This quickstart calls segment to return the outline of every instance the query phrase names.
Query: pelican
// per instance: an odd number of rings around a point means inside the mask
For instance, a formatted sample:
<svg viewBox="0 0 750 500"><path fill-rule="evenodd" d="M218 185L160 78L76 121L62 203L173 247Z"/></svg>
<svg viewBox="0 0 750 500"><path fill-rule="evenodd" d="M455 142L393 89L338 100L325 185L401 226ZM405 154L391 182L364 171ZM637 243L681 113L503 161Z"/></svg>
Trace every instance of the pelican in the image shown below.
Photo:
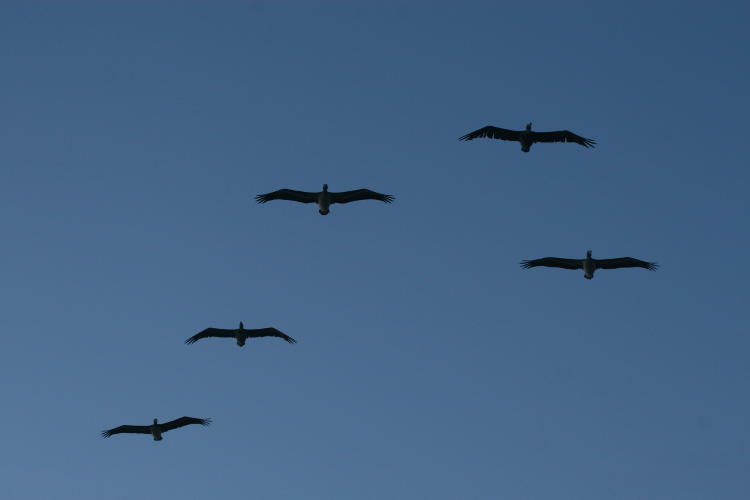
<svg viewBox="0 0 750 500"><path fill-rule="evenodd" d="M161 441L163 433L177 428L193 424L199 424L205 426L209 425L211 421L210 417L206 419L184 416L174 420L160 424L155 417L152 425L122 425L118 427L100 432L103 438L107 438L115 434L124 433L151 434L155 441Z"/></svg>
<svg viewBox="0 0 750 500"><path fill-rule="evenodd" d="M532 260L523 260L520 264L522 268L526 269L539 266L554 267L569 269L583 269L585 279L592 279L597 269L610 269L639 267L654 271L658 268L658 263L644 261L630 257L623 257L608 259L592 259L592 251L588 249L586 259L572 259L553 257L548 257Z"/></svg>
<svg viewBox="0 0 750 500"><path fill-rule="evenodd" d="M517 141L521 143L521 150L524 152L529 152L532 145L537 142L573 142L581 145L587 148L591 147L595 147L596 141L579 136L567 130L554 131L550 132L542 132L532 131L532 123L528 123L523 131L519 131L500 128L489 125L462 136L458 139L465 141L485 137L510 141Z"/></svg>
<svg viewBox="0 0 750 500"><path fill-rule="evenodd" d="M241 321L238 329L229 329L207 328L189 338L184 342L187 344L192 344L201 339L209 337L235 338L238 346L244 346L248 338L269 337L278 337L283 339L289 343L296 343L295 339L272 327L257 329L245 329Z"/></svg>
<svg viewBox="0 0 750 500"><path fill-rule="evenodd" d="M265 203L269 201L278 199L294 201L305 203L317 203L319 207L319 213L322 215L327 215L330 209L330 205L336 203L347 203L355 201L371 199L391 203L395 198L391 195L378 193L367 189L360 189L343 192L328 192L328 184L324 184L322 192L307 192L288 189L281 189L270 193L257 195L256 198L257 203Z"/></svg>

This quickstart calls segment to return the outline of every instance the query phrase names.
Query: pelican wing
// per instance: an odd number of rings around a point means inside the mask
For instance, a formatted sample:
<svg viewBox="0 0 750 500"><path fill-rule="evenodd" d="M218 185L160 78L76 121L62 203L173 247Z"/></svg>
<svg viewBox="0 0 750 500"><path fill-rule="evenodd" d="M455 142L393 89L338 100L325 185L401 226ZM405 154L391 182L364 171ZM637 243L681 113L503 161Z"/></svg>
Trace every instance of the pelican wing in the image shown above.
<svg viewBox="0 0 750 500"><path fill-rule="evenodd" d="M630 257L619 257L621 258L603 259L596 259L594 260L596 268L605 269L628 268L639 267L654 271L658 268L658 264L654 262L649 262Z"/></svg>
<svg viewBox="0 0 750 500"><path fill-rule="evenodd" d="M255 196L257 203L266 203L266 202L279 199L299 202L304 203L313 203L317 202L319 193L306 192L288 189L282 189L269 193L257 195Z"/></svg>
<svg viewBox="0 0 750 500"><path fill-rule="evenodd" d="M525 260L520 263L521 267L525 269L541 266L562 268L567 269L582 269L583 265L581 259L572 259L552 257L543 258L532 260Z"/></svg>
<svg viewBox="0 0 750 500"><path fill-rule="evenodd" d="M257 329L251 329L246 331L250 332L249 337L255 338L262 337L277 337L282 339L290 343L296 343L296 340L277 329L272 327Z"/></svg>
<svg viewBox="0 0 750 500"><path fill-rule="evenodd" d="M199 424L205 426L209 425L211 422L210 418L206 419L196 418L184 416L174 420L160 424L161 431L164 432L185 426L193 424Z"/></svg>
<svg viewBox="0 0 750 500"><path fill-rule="evenodd" d="M232 338L236 337L234 330L221 329L217 328L207 328L202 331L189 338L184 342L187 344L192 344L201 339L209 337Z"/></svg>
<svg viewBox="0 0 750 500"><path fill-rule="evenodd" d="M464 141L472 140L476 138L484 138L484 137L496 139L518 141L520 136L520 131L505 129L489 125L464 135L458 139Z"/></svg>
<svg viewBox="0 0 750 500"><path fill-rule="evenodd" d="M579 136L567 130L561 130L563 131L541 132L533 132L532 139L533 137L534 142L573 142L581 145L585 147L595 147L596 141Z"/></svg>
<svg viewBox="0 0 750 500"><path fill-rule="evenodd" d="M150 426L124 425L120 426L112 429L106 430L101 432L102 437L107 438L115 434L124 433L130 433L151 434Z"/></svg>
<svg viewBox="0 0 750 500"><path fill-rule="evenodd" d="M331 192L331 203L347 203L355 201L366 200L370 199L382 201L386 203L391 203L395 198L391 195L378 193L368 189L359 189L355 190L342 192Z"/></svg>

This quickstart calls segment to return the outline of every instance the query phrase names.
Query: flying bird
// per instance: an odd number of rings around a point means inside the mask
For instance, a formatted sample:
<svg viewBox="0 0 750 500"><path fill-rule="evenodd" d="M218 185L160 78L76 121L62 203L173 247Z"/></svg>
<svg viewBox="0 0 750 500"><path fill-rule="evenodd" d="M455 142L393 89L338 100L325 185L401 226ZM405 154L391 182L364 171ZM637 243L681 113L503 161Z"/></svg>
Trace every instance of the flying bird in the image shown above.
<svg viewBox="0 0 750 500"><path fill-rule="evenodd" d="M592 279L596 269L609 269L638 267L647 269L654 272L658 267L658 263L644 261L630 257L624 257L608 259L592 259L592 250L589 250L585 259L572 259L553 257L548 257L532 260L525 260L520 263L521 267L525 269L541 266L562 268L567 269L583 269L585 279Z"/></svg>
<svg viewBox="0 0 750 500"><path fill-rule="evenodd" d="M235 338L238 346L244 346L248 338L271 337L276 337L281 338L289 343L296 343L295 339L272 327L257 329L245 329L242 321L237 329L229 329L207 328L184 341L187 344L192 344L201 339L210 337L231 338Z"/></svg>
<svg viewBox="0 0 750 500"><path fill-rule="evenodd" d="M107 438L115 434L125 433L144 434L151 434L155 441L161 441L163 433L174 429L193 424L199 424L205 426L209 425L211 421L210 417L206 419L184 416L174 420L160 424L155 417L152 425L122 425L118 427L100 432L103 438Z"/></svg>
<svg viewBox="0 0 750 500"><path fill-rule="evenodd" d="M302 203L317 203L319 207L319 213L322 215L327 215L330 209L330 205L336 203L346 203L369 199L382 201L386 203L391 203L395 198L391 195L378 193L367 189L360 189L342 192L328 192L328 184L324 184L322 192L307 192L288 189L281 189L270 193L257 195L256 200L259 204L278 199L301 202Z"/></svg>
<svg viewBox="0 0 750 500"><path fill-rule="evenodd" d="M459 140L466 141L484 137L509 141L517 141L521 143L521 151L528 152L533 144L539 142L573 142L581 145L585 147L595 147L596 141L579 136L567 130L554 131L550 132L542 132L532 131L532 123L527 123L525 130L519 131L500 128L489 125L469 133L460 137Z"/></svg>

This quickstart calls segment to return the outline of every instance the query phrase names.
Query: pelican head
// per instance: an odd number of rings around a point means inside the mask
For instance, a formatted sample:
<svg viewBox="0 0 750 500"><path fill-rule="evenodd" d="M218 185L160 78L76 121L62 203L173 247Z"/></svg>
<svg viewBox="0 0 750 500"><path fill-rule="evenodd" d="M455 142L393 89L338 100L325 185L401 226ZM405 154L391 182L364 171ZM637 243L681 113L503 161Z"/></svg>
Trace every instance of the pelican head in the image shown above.
<svg viewBox="0 0 750 500"><path fill-rule="evenodd" d="M157 418L154 418L153 420L153 424L154 426L158 425L158 423Z"/></svg>
<svg viewBox="0 0 750 500"><path fill-rule="evenodd" d="M242 321L240 321L239 326L239 330L243 330L244 329L244 325Z"/></svg>
<svg viewBox="0 0 750 500"><path fill-rule="evenodd" d="M323 186L323 192L327 192L328 190L328 186L329 185L325 184Z"/></svg>
<svg viewBox="0 0 750 500"><path fill-rule="evenodd" d="M530 122L526 124L526 131L531 131L532 127L532 123Z"/></svg>
<svg viewBox="0 0 750 500"><path fill-rule="evenodd" d="M592 252L593 251L589 250L587 252L587 258L589 258L590 260L592 253Z"/></svg>

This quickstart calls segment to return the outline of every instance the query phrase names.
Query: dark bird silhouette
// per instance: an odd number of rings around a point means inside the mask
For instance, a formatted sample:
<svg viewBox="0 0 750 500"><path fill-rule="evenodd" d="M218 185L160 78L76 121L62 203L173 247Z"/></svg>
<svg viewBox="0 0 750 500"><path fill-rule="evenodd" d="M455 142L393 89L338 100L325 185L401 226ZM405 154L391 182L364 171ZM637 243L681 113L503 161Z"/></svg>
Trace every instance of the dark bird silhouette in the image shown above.
<svg viewBox="0 0 750 500"><path fill-rule="evenodd" d="M229 329L207 328L184 341L187 344L192 344L201 339L210 337L229 338L235 338L238 346L244 346L248 338L271 337L278 337L290 343L296 343L295 339L272 327L257 329L245 329L241 321L238 329Z"/></svg>
<svg viewBox="0 0 750 500"><path fill-rule="evenodd" d="M211 419L204 419L184 416L165 423L158 423L155 417L152 425L123 425L112 429L106 430L101 432L102 437L107 438L115 434L125 433L146 434L151 434L155 441L162 440L162 433L181 427L193 424L199 424L205 426L211 424Z"/></svg>
<svg viewBox="0 0 750 500"><path fill-rule="evenodd" d="M592 279L596 269L610 269L639 267L654 271L658 268L658 263L644 261L630 257L624 257L608 259L594 259L591 257L592 251L589 250L585 259L572 259L553 257L548 257L532 260L525 260L520 263L521 267L526 269L539 266L563 268L566 269L583 269L585 279Z"/></svg>
<svg viewBox="0 0 750 500"><path fill-rule="evenodd" d="M319 207L319 214L326 215L329 213L330 205L336 203L346 203L369 199L382 201L386 203L391 203L395 198L394 196L375 192L368 189L360 189L343 192L328 192L328 184L324 184L322 192L307 192L288 189L281 189L270 193L257 195L255 200L259 203L265 203L269 201L280 199L305 203L317 203Z"/></svg>
<svg viewBox="0 0 750 500"><path fill-rule="evenodd" d="M459 140L466 141L484 137L509 141L517 141L521 143L521 150L524 152L529 152L530 148L534 143L541 142L573 142L581 145L585 147L595 147L596 141L579 136L567 130L547 132L542 132L532 131L532 123L527 123L525 130L519 131L500 128L489 125L469 133L460 137Z"/></svg>

